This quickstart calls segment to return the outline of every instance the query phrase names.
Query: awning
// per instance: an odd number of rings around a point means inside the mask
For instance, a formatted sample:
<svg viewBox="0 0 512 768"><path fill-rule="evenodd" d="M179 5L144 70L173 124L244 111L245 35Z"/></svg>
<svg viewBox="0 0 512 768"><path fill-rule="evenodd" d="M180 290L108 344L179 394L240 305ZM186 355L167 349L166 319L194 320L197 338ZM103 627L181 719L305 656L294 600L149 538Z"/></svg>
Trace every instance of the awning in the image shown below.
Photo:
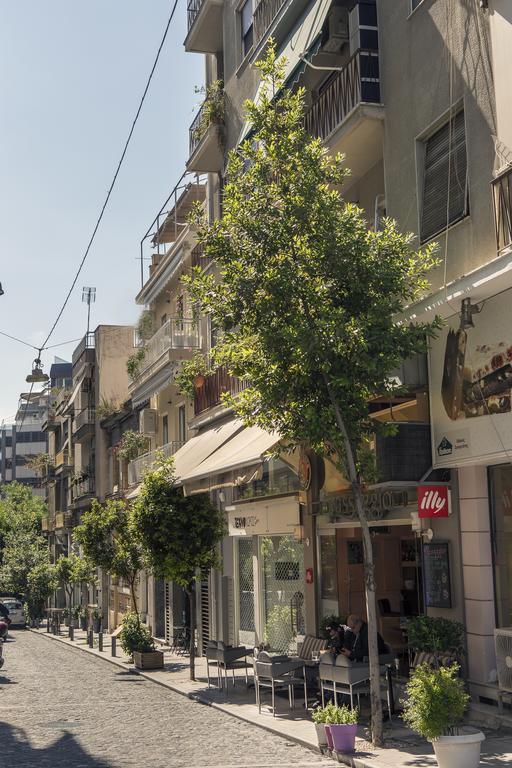
<svg viewBox="0 0 512 768"><path fill-rule="evenodd" d="M186 482L256 464L265 460L265 454L279 442L280 438L278 434L267 432L256 426L246 428L239 432L201 463L182 475L181 480Z"/></svg>
<svg viewBox="0 0 512 768"><path fill-rule="evenodd" d="M72 393L70 398L67 403L65 407L67 409L73 405L75 401L81 386L84 377L80 377Z"/></svg>
<svg viewBox="0 0 512 768"><path fill-rule="evenodd" d="M288 88L292 87L305 70L306 64L304 59L310 61L319 50L321 43L321 34L322 28L333 0L315 0L306 10L296 26L280 50L278 57L287 59L284 71L285 82L284 86ZM241 133L238 144L249 136L253 126L246 120ZM253 100L257 105L262 89L261 82Z"/></svg>
<svg viewBox="0 0 512 768"><path fill-rule="evenodd" d="M169 384L172 382L176 371L177 363L172 363L170 367L168 363L162 369L158 371L150 377L135 390L132 395L132 403L134 408L138 407L152 396L157 394Z"/></svg>

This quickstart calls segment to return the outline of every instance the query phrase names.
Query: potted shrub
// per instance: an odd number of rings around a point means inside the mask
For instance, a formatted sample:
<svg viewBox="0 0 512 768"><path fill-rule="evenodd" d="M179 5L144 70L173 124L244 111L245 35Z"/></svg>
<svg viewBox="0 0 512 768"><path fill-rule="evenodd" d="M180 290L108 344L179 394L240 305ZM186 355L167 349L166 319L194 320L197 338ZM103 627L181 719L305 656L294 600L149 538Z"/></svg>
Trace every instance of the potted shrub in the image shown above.
<svg viewBox="0 0 512 768"><path fill-rule="evenodd" d="M332 747L335 752L346 753L354 752L355 746L355 740L357 731L358 713L357 709L352 710L348 706L344 705L340 707L332 706L327 715L326 721L330 731L333 746Z"/></svg>
<svg viewBox="0 0 512 768"><path fill-rule="evenodd" d="M98 633L101 631L102 617L101 611L97 607L92 610L92 616L93 632Z"/></svg>
<svg viewBox="0 0 512 768"><path fill-rule="evenodd" d="M319 707L314 710L312 715L312 719L315 726L319 748L321 752L330 751L332 748L332 741L328 741L328 734L330 738L330 729L325 728L328 721L329 714L334 705L332 703L328 703L325 707Z"/></svg>
<svg viewBox="0 0 512 768"><path fill-rule="evenodd" d="M66 627L69 627L70 623L70 613L68 609L64 609L61 614L63 622Z"/></svg>
<svg viewBox="0 0 512 768"><path fill-rule="evenodd" d="M410 619L407 623L408 644L412 651L430 654L432 665L437 666L448 661L460 661L465 653L465 626L457 621L441 617L418 616Z"/></svg>
<svg viewBox="0 0 512 768"><path fill-rule="evenodd" d="M71 618L71 626L75 628L77 628L79 625L80 614L81 610L80 606L75 606L72 611Z"/></svg>
<svg viewBox="0 0 512 768"><path fill-rule="evenodd" d="M149 628L141 623L137 613L127 613L123 618L122 626L123 626L120 636L120 643L123 650L126 654L132 657L136 667L140 669L156 669L163 668L163 652L156 650L154 642Z"/></svg>
<svg viewBox="0 0 512 768"><path fill-rule="evenodd" d="M426 663L415 669L406 687L407 698L404 702L404 721L416 732L432 743L439 768L477 768L480 763L480 751L481 743L485 738L483 733L477 729L460 726L470 698L464 687L464 682L458 676L459 667L456 663L450 666L433 669Z"/></svg>
<svg viewBox="0 0 512 768"><path fill-rule="evenodd" d="M86 631L87 629L88 624L87 619L87 613L85 609L86 608L81 607L80 609L79 616L79 621L80 629Z"/></svg>

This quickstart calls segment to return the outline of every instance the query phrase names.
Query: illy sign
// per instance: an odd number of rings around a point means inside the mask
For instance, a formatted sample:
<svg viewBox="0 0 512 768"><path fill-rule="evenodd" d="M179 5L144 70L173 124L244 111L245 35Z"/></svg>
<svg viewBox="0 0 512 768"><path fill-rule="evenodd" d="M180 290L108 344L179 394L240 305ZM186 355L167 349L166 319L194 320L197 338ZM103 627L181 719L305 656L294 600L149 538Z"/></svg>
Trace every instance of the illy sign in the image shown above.
<svg viewBox="0 0 512 768"><path fill-rule="evenodd" d="M449 513L449 490L447 486L441 485L420 485L418 488L418 512L419 518L429 518L448 517Z"/></svg>

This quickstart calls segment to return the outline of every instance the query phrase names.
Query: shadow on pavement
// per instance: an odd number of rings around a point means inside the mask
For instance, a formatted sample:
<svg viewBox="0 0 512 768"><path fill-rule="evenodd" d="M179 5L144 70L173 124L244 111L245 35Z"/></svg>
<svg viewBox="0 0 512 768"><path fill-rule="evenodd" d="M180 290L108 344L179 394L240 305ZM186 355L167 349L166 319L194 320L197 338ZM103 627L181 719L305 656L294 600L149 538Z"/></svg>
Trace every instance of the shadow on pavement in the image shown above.
<svg viewBox="0 0 512 768"><path fill-rule="evenodd" d="M73 766L80 766L80 768L116 768L115 763L100 761L85 751L77 741L73 735L67 732L47 747L38 748L31 745L22 729L15 728L4 722L0 722L1 765L11 765L20 768L33 768L37 766L51 766L51 768L69 768Z"/></svg>

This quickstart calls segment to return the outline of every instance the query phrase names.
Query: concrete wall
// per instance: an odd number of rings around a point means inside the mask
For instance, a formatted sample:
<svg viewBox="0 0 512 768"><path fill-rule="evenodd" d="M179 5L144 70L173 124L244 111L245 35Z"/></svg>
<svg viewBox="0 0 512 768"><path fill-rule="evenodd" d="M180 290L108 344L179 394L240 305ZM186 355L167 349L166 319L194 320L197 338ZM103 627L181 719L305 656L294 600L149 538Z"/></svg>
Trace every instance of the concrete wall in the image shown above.
<svg viewBox="0 0 512 768"><path fill-rule="evenodd" d="M496 100L496 110L497 138L506 145L509 153L508 160L512 163L512 105L510 79L510 58L512 47L512 3L508 0L491 0L489 7L492 57Z"/></svg>

